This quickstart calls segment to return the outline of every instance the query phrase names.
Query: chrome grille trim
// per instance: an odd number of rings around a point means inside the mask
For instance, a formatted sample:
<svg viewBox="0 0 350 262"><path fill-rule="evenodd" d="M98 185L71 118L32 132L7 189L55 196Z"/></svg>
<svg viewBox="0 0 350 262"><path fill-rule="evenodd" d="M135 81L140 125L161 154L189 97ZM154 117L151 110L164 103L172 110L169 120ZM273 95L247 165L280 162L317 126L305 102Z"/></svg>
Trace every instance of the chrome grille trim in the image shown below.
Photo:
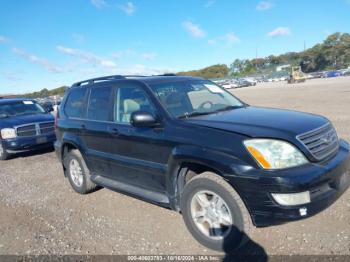
<svg viewBox="0 0 350 262"><path fill-rule="evenodd" d="M338 150L339 146L339 140L336 131L330 122L318 128L299 135L296 137L298 141L302 143L304 146L311 154L315 159L320 161L325 159L331 155Z"/></svg>
<svg viewBox="0 0 350 262"><path fill-rule="evenodd" d="M38 135L53 133L54 131L54 122L52 121L45 121L47 122L42 122L30 123L22 125L16 126L14 127L17 135L19 137L27 137L40 136Z"/></svg>

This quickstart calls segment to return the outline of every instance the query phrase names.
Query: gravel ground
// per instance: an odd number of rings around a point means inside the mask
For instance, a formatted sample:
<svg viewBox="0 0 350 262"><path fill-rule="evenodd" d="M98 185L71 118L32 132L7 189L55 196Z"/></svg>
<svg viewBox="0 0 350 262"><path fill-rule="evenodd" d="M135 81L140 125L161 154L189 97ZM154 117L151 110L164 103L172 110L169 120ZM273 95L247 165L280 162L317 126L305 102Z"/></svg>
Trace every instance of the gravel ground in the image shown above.
<svg viewBox="0 0 350 262"><path fill-rule="evenodd" d="M116 254L219 254L205 248L196 242L187 231L180 215L172 211L105 189L84 196L74 193L68 182L63 175L61 166L52 150L32 153L20 154L10 160L0 163L0 254ZM280 226L258 229L254 231L251 242L241 249L242 252L258 253L263 250L268 254L288 255L293 254L346 254L350 255L350 189L329 209L309 219ZM232 91L233 93L248 103L254 105L293 109L325 115L332 120L340 136L350 142L350 77L345 78L311 80L301 84L289 85L285 83L270 83Z"/></svg>

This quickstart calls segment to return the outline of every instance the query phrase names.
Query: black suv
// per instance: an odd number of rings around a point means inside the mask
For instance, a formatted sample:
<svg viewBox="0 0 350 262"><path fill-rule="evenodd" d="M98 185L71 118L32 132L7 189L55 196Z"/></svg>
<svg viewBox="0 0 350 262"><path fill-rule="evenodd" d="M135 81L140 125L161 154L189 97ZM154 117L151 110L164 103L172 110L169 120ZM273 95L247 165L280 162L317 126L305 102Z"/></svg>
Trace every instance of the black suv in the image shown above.
<svg viewBox="0 0 350 262"><path fill-rule="evenodd" d="M64 173L75 191L82 194L90 192L99 186L122 192L180 212L189 230L198 241L209 248L228 251L242 243L244 232L248 233L252 225L260 227L279 224L312 216L328 207L342 195L349 186L350 169L349 144L339 138L332 124L325 117L299 112L249 106L212 82L199 78L163 75L159 76L112 76L93 79L74 84L66 93L58 113L55 149L63 165Z"/></svg>
<svg viewBox="0 0 350 262"><path fill-rule="evenodd" d="M56 139L54 128L54 118L51 114L32 99L19 98L15 99L0 99L0 160L6 160L11 153L15 153L30 150L46 147L51 147Z"/></svg>

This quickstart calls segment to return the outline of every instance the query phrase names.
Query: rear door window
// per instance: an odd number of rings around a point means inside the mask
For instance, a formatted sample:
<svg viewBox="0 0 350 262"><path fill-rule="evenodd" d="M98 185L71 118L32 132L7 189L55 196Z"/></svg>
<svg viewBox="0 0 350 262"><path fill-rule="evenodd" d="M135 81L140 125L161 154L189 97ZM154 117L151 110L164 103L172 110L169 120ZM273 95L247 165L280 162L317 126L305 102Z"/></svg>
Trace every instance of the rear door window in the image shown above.
<svg viewBox="0 0 350 262"><path fill-rule="evenodd" d="M102 86L98 87L95 87L91 88L87 116L88 119L102 121L111 121L112 117L111 111L112 93L112 87L110 86Z"/></svg>

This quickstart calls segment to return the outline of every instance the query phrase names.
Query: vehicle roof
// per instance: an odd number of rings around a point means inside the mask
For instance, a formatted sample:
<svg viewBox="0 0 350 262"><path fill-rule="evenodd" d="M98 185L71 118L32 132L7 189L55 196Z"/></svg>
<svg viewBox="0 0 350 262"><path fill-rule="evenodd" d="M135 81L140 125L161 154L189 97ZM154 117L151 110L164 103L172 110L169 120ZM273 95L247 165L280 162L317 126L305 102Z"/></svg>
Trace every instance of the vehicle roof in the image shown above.
<svg viewBox="0 0 350 262"><path fill-rule="evenodd" d="M77 87L81 87L93 85L93 84L101 82L107 82L107 81L111 83L121 81L130 80L139 81L148 84L162 83L169 82L179 81L194 80L204 80L204 78L188 76L165 75L145 76L127 76L117 75L115 76L108 76L91 79L86 80L78 82L72 85L72 88Z"/></svg>
<svg viewBox="0 0 350 262"><path fill-rule="evenodd" d="M28 101L34 101L33 99L23 98L1 98L0 100L0 104L13 103L17 102L21 102L25 100Z"/></svg>
<svg viewBox="0 0 350 262"><path fill-rule="evenodd" d="M185 76L148 76L146 77L138 77L132 78L130 79L135 79L142 82L149 84L159 83L170 82L180 81L193 80L204 80L204 79L199 77Z"/></svg>

